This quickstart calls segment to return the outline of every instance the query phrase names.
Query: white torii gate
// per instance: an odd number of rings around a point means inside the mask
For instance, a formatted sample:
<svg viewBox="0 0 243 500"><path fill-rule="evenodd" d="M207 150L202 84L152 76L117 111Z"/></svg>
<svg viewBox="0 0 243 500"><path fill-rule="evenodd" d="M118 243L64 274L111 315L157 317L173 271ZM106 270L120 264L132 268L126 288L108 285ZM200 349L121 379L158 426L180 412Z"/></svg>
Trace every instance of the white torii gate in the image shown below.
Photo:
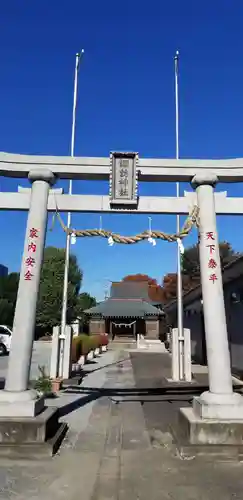
<svg viewBox="0 0 243 500"><path fill-rule="evenodd" d="M9 177L28 177L32 185L31 192L7 193L0 193L0 210L29 210L14 322L12 343L5 389L0 392L0 414L9 417L34 416L41 411L43 404L34 391L28 390L28 385L35 320L36 307L47 222L47 210L56 211L56 203L51 193L48 197L50 187L58 179L84 179L94 180L109 179L111 175L111 158L80 158L16 155L0 153L0 174ZM200 241L199 250L209 377L209 391L194 399L193 408L194 416L204 419L232 420L243 421L243 397L233 392L224 303L218 239L216 224L216 214L243 214L243 198L214 197L214 187L219 182L236 182L243 181L243 159L227 160L185 160L137 159L136 172L138 181L182 181L191 182L196 193L199 210L199 225ZM168 197L142 197L136 200L136 205L122 204L117 209L108 196L58 195L56 197L59 211L105 212L168 213L187 214L192 204L191 194L180 198ZM193 419L191 414L186 416L191 424Z"/></svg>

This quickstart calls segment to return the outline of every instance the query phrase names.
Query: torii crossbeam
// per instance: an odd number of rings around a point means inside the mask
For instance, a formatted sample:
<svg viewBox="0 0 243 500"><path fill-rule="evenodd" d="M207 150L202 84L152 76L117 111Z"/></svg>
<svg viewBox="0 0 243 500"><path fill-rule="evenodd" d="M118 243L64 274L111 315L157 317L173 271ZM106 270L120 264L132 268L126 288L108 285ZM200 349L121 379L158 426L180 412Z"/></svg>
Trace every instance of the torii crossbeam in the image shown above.
<svg viewBox="0 0 243 500"><path fill-rule="evenodd" d="M109 179L110 169L110 157L76 157L40 156L13 154L0 152L0 175L19 178L28 176L30 169L43 169L48 168L61 179L100 180L105 179ZM238 182L243 181L243 158L215 160L193 159L151 159L139 158L138 166L139 176L139 181L154 182L160 181L173 182L177 181L186 182L190 182L193 176L203 172L210 171L217 175L219 182Z"/></svg>

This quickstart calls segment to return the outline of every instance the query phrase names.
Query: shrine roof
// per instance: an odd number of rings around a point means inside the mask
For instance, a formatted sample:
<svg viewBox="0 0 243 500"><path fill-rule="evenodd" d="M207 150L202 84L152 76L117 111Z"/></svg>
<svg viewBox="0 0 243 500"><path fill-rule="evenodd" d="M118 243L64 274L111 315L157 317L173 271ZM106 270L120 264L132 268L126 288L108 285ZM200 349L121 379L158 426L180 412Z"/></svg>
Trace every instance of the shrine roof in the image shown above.
<svg viewBox="0 0 243 500"><path fill-rule="evenodd" d="M156 301L156 294L152 293L153 291L151 286L149 286L147 281L122 281L120 282L112 282L110 293L110 298L129 299L138 299L143 300L150 304L156 305L161 303L160 297Z"/></svg>
<svg viewBox="0 0 243 500"><path fill-rule="evenodd" d="M150 299L148 295L148 282L141 282L126 281L122 282L112 282L110 294L111 298L128 299L140 299L145 301L150 302Z"/></svg>
<svg viewBox="0 0 243 500"><path fill-rule="evenodd" d="M144 318L149 316L152 317L157 317L164 313L161 310L157 308L145 301L140 299L129 299L109 298L96 306L84 311L86 315L93 316L101 316L106 318L110 317L131 318Z"/></svg>

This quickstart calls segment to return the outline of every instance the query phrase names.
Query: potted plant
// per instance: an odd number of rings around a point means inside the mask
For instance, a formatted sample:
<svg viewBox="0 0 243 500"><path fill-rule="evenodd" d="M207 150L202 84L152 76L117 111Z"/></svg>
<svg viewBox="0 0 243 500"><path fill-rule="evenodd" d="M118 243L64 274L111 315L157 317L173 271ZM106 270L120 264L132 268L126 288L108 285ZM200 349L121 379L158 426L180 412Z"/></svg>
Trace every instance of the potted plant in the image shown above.
<svg viewBox="0 0 243 500"><path fill-rule="evenodd" d="M102 352L106 352L108 348L108 342L109 344L108 335L104 334L102 334L101 337L101 350Z"/></svg>
<svg viewBox="0 0 243 500"><path fill-rule="evenodd" d="M98 334L94 334L96 335L91 335L91 340L93 344L94 354L95 357L99 356L100 352L100 335Z"/></svg>
<svg viewBox="0 0 243 500"><path fill-rule="evenodd" d="M63 381L61 377L56 377L55 379L51 379L52 392L55 394L59 392L62 386L62 383Z"/></svg>
<svg viewBox="0 0 243 500"><path fill-rule="evenodd" d="M89 336L85 334L83 334L78 337L80 337L81 353L78 362L79 366L83 366L86 362L91 348L89 338Z"/></svg>
<svg viewBox="0 0 243 500"><path fill-rule="evenodd" d="M80 367L84 365L87 359L93 359L92 345L93 345L91 341L89 336L85 334L81 334L74 338L73 337L72 346L72 361L74 369L80 369Z"/></svg>
<svg viewBox="0 0 243 500"><path fill-rule="evenodd" d="M81 336L77 336L72 339L72 348L71 352L72 366L73 371L78 371L80 367L79 365L79 361L82 354L82 349Z"/></svg>
<svg viewBox="0 0 243 500"><path fill-rule="evenodd" d="M34 386L34 387L39 394L46 397L51 396L53 395L52 386L52 382L49 376L47 375L45 366L38 366L38 371L39 369L40 374L39 378L35 381Z"/></svg>
<svg viewBox="0 0 243 500"><path fill-rule="evenodd" d="M102 336L100 333L99 338L99 351L101 355L102 353Z"/></svg>
<svg viewBox="0 0 243 500"><path fill-rule="evenodd" d="M94 356L95 344L93 337L94 336L86 336L88 337L89 347L89 351L87 356L87 360L89 361L93 360Z"/></svg>

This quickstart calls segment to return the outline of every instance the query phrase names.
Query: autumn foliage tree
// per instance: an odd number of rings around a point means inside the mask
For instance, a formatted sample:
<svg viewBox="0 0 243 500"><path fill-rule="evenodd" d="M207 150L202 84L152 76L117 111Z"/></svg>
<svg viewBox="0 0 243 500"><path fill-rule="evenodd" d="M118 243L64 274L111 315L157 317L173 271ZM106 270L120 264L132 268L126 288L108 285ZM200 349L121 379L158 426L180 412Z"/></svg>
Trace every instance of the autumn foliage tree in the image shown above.
<svg viewBox="0 0 243 500"><path fill-rule="evenodd" d="M165 275L162 282L162 289L163 301L161 301L165 304L170 302L171 301L176 299L177 295L177 274L175 273L170 273L166 275ZM198 280L193 280L187 275L182 274L182 282L183 292L188 291L192 288L198 284Z"/></svg>
<svg viewBox="0 0 243 500"><path fill-rule="evenodd" d="M147 275L141 274L129 275L125 277L122 281L129 282L144 282L148 284L148 293L150 300L159 304L165 304L176 298L177 294L177 273L170 273L165 276L163 280L162 285L158 284L157 280ZM188 291L191 287L191 281L189 277L183 274L183 289Z"/></svg>
<svg viewBox="0 0 243 500"><path fill-rule="evenodd" d="M122 281L141 282L146 282L148 285L148 295L152 301L164 304L176 299L177 295L177 273L169 273L163 277L162 285L159 284L156 279L144 274L135 274L124 277ZM188 291L201 283L200 282L199 245L195 245L186 249L182 257L182 286L184 292ZM221 242L219 245L221 264L222 268L233 260L235 260L240 254L236 253L228 242Z"/></svg>

